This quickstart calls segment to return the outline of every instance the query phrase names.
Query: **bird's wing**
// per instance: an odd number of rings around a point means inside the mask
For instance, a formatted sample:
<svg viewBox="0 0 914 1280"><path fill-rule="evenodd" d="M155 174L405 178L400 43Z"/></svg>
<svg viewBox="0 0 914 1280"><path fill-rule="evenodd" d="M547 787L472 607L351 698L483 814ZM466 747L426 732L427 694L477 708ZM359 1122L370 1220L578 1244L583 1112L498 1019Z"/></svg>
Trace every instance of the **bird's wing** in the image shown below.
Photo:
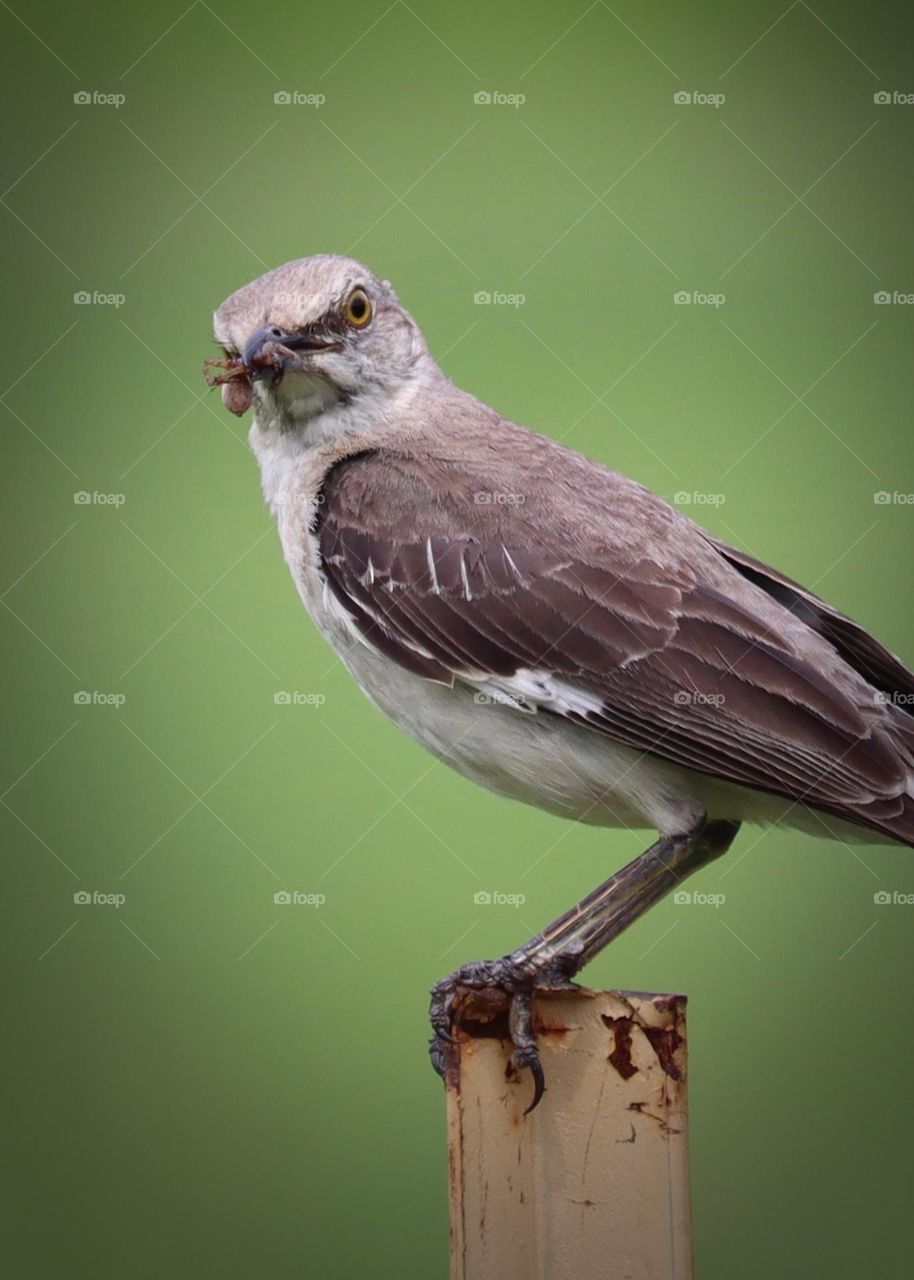
<svg viewBox="0 0 914 1280"><path fill-rule="evenodd" d="M607 503L626 504L626 536L582 537L575 527L575 510L556 512L539 493L535 512L474 507L466 499L476 480L449 469L441 474L389 456L366 454L338 465L326 479L316 529L326 582L366 640L400 665L428 679L501 692L519 708L564 716L614 740L721 779L774 793L882 830L909 818L911 718L882 702L861 671L868 666L885 681L913 676L857 626L756 562L716 543L654 496L607 471ZM752 579L763 576L802 597L806 610L824 609L827 625L816 629L799 605ZM657 538L658 510L670 512L666 537ZM594 494L576 496L582 522ZM644 537L632 530L643 505ZM838 653L842 639L858 665Z"/></svg>
<svg viewBox="0 0 914 1280"><path fill-rule="evenodd" d="M914 706L914 674L894 655L860 625L796 582L746 553L733 548L702 530L704 538L749 581L757 585L831 643L841 656L876 688L901 705Z"/></svg>

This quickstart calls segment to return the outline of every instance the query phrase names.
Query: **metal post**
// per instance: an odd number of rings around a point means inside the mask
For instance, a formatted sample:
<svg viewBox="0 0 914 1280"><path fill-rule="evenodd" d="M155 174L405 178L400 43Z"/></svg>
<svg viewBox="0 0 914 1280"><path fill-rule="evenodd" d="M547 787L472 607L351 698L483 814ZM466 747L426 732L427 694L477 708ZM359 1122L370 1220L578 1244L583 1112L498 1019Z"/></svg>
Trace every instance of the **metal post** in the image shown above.
<svg viewBox="0 0 914 1280"><path fill-rule="evenodd" d="M524 1117L532 1089L528 1073L518 1077L510 1064L510 1044L504 1037L506 1011L477 997L461 1013L470 1038L456 1028L447 1081L452 1280L690 1280L692 1273L687 1141L685 996L575 989L539 993L533 1015L548 1087L538 1109Z"/></svg>

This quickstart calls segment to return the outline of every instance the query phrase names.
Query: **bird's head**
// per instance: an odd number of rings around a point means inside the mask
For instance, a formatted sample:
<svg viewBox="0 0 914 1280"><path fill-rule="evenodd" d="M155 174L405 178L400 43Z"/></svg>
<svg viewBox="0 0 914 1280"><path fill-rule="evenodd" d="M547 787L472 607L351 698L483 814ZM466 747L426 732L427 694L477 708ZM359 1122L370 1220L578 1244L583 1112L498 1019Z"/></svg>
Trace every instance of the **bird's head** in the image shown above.
<svg viewBox="0 0 914 1280"><path fill-rule="evenodd" d="M214 313L214 335L226 358L207 362L225 371L209 380L221 383L224 403L239 415L252 404L261 429L298 430L333 406L357 405L364 413L382 405L410 380L427 352L420 330L400 303L390 284L356 261L335 255L318 255L286 263L232 293Z"/></svg>

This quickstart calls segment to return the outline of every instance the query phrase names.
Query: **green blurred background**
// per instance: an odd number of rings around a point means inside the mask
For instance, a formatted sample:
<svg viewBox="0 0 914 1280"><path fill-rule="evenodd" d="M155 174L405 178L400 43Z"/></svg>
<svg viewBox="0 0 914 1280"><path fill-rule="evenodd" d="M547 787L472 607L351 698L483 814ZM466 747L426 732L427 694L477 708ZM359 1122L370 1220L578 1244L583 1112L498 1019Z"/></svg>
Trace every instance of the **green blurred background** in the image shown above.
<svg viewBox="0 0 914 1280"><path fill-rule="evenodd" d="M500 409L684 501L707 527L810 584L913 660L911 580L914 366L911 246L914 105L873 96L914 93L910 14L900 5L545 3L165 1L137 4L3 3L6 275L2 382L7 491L3 506L5 719L0 820L7 850L2 952L9 983L4 1064L7 1272L20 1278L445 1276L446 1180L442 1089L425 1062L426 987L463 960L501 954L645 845L645 834L582 829L481 793L423 755L370 707L309 625L287 576L240 423L201 384L211 312L227 293L274 264L317 251L351 252L392 280L451 377ZM693 883L723 906L662 904L590 968L590 983L689 993L694 1221L698 1275L711 1278L908 1276L913 1133L910 1075L913 906L873 897L914 892L914 858L903 850L831 845L780 830L744 833L729 857ZM481 890L525 895L520 909L473 902ZM274 904L280 891L324 895L323 906ZM476 293L524 295L522 304L474 302ZM73 897L123 894L121 905Z"/></svg>

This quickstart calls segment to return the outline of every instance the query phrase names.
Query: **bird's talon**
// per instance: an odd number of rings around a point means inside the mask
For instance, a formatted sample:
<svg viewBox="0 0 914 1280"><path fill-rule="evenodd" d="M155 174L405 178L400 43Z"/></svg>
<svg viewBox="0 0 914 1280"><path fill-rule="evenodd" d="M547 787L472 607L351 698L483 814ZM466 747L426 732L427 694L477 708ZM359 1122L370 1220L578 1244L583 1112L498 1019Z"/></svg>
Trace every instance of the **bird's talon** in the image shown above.
<svg viewBox="0 0 914 1280"><path fill-rule="evenodd" d="M507 1012L507 1034L513 1045L512 1064L519 1072L529 1068L534 1086L533 1099L523 1113L527 1116L539 1103L545 1091L545 1077L532 1028L532 1008L535 980L527 973L516 971L507 957L500 960L464 965L453 974L437 983L431 990L430 1019L434 1034L430 1044L432 1064L439 1075L444 1076L447 1062L447 1046L461 1042L453 1033L454 1023L461 1020L461 1010L466 1017L466 1001L461 997L476 997L469 1000L470 1018L487 1022Z"/></svg>

